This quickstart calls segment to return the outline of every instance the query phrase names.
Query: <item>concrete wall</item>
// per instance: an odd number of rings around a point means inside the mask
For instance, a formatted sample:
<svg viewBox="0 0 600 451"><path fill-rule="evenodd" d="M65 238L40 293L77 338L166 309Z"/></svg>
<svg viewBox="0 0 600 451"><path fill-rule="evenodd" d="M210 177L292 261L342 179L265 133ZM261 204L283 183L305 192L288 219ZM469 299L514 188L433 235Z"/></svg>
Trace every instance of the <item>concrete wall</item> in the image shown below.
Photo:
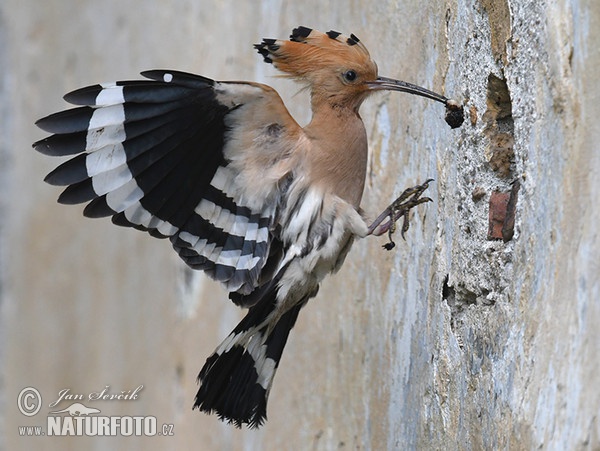
<svg viewBox="0 0 600 451"><path fill-rule="evenodd" d="M131 1L4 0L0 5L0 357L1 449L216 449L274 450L287 449L499 449L600 450L600 332L599 154L600 5L592 0L526 1L522 0L370 1ZM36 154L29 145L45 135L33 126L34 119L63 108L61 94L95 82L135 77L138 71L155 67L188 70L219 79L253 79L275 85L301 123L309 119L305 96L291 82L270 77L276 72L255 55L251 45L264 37L285 37L299 24L357 34L369 48L383 75L405 79L465 100L469 114L463 128L451 131L442 120L443 109L425 100L394 93L372 98L362 109L372 152L363 207L374 216L405 187L435 177L429 193L434 202L417 210L406 238L391 253L381 249L384 239L368 239L356 245L341 273L325 282L320 293L303 311L285 352L270 399L268 424L259 431L240 431L191 409L197 372L208 355L242 316L217 285L184 269L168 243L111 225L109 221L82 219L80 208L56 205L57 189L44 185L41 178L59 162ZM144 384L137 400L88 403L106 415L151 415L175 427L171 437L19 437L18 426L45 425L51 403L62 389L86 395L109 386L114 393ZM34 387L42 394L42 408L35 417L22 416L15 402L24 387ZM506 210L516 215L512 240L487 239L498 235ZM514 207L505 205L516 180L520 186ZM499 217L499 228L489 231L490 209Z"/></svg>

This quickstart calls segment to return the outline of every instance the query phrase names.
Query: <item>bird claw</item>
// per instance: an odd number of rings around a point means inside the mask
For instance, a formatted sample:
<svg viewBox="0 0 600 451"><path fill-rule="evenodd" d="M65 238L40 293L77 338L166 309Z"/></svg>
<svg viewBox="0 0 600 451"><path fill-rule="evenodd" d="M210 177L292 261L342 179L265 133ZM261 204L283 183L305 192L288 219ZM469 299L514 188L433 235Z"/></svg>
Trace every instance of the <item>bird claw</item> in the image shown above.
<svg viewBox="0 0 600 451"><path fill-rule="evenodd" d="M387 232L388 236L389 242L382 246L387 250L392 250L396 245L391 236L396 232L396 222L403 216L403 222L401 230L401 235L404 240L406 231L408 231L410 223L408 214L410 210L420 204L432 201L430 197L420 197L427 188L433 179L428 179L423 184L408 188L389 206L388 206L368 228L368 235L380 236ZM383 221L388 218L386 222Z"/></svg>

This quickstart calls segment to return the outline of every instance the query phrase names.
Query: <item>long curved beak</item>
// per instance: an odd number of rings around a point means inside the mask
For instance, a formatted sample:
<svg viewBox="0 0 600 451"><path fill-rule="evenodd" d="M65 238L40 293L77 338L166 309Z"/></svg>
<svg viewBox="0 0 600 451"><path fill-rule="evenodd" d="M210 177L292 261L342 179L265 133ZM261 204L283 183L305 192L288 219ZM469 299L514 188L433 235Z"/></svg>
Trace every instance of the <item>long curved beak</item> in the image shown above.
<svg viewBox="0 0 600 451"><path fill-rule="evenodd" d="M447 105L449 99L444 96L431 91L417 85L402 81L384 77L379 77L374 81L368 82L367 85L370 90L388 90L405 92L421 96L443 103Z"/></svg>

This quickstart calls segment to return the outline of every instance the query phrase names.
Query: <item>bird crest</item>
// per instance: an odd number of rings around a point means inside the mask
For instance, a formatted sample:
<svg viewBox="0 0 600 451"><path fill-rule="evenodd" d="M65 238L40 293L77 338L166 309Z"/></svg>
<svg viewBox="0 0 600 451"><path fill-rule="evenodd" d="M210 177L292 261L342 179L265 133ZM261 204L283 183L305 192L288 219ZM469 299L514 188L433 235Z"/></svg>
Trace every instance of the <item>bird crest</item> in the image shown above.
<svg viewBox="0 0 600 451"><path fill-rule="evenodd" d="M334 71L342 75L344 70L352 69L357 75L369 78L375 78L377 73L377 66L372 60L364 44L353 34L347 36L335 31L324 33L306 27L300 26L292 31L289 41L265 38L260 44L254 46L267 63L271 63L279 70L286 73L291 77L315 83L315 74Z"/></svg>

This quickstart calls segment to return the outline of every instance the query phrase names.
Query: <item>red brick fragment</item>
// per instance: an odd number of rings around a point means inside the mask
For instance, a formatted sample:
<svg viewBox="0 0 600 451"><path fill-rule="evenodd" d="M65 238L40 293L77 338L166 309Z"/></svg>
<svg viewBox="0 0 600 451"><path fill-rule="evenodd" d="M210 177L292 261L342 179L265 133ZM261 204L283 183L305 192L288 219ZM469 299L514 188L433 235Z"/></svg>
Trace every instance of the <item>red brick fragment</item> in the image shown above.
<svg viewBox="0 0 600 451"><path fill-rule="evenodd" d="M509 200L510 194L497 191L493 191L490 197L489 204L489 226L487 240L498 240L503 239L502 230L506 216L507 207Z"/></svg>
<svg viewBox="0 0 600 451"><path fill-rule="evenodd" d="M510 192L504 193L497 191L492 192L489 202L489 215L488 240L502 240L506 242L511 240L514 234L516 207L520 185L519 181L514 181Z"/></svg>

